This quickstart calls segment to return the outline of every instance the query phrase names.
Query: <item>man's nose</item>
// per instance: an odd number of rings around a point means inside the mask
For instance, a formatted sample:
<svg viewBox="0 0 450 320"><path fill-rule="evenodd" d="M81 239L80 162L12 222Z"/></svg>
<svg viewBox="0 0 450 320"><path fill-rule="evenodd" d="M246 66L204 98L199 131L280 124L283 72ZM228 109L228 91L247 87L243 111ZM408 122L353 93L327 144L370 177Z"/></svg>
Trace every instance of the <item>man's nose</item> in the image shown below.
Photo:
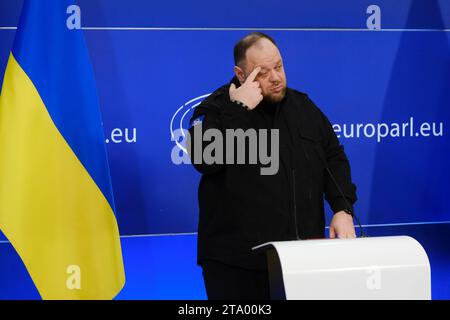
<svg viewBox="0 0 450 320"><path fill-rule="evenodd" d="M278 82L280 81L280 77L278 73L274 70L271 70L270 72L270 76L269 80L272 82Z"/></svg>

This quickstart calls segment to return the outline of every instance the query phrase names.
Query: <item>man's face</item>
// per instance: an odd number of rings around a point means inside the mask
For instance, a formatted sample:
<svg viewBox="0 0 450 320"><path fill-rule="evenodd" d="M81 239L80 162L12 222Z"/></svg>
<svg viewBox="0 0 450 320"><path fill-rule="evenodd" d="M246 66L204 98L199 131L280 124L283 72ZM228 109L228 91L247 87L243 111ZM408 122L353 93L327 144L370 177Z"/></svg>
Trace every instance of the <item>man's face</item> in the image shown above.
<svg viewBox="0 0 450 320"><path fill-rule="evenodd" d="M264 100L271 103L275 103L282 100L286 92L286 78L282 58L278 49L273 43L268 40L263 38L254 45L249 48L246 53L246 62L243 67L241 76L236 72L241 83L245 80L250 73L257 67L261 67L261 70L255 80L259 82Z"/></svg>

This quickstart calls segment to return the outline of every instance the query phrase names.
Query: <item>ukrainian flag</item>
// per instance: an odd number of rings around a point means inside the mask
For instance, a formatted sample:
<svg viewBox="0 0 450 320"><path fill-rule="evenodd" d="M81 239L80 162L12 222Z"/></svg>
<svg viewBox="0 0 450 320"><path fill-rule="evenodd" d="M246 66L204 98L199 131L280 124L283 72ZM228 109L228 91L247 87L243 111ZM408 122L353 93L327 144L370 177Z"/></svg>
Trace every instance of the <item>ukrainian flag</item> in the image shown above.
<svg viewBox="0 0 450 320"><path fill-rule="evenodd" d="M114 211L114 202L107 160L104 135L93 73L81 29L70 30L67 21L70 16L68 8L75 1L57 0L25 0L15 40L5 73L0 99L0 228L19 254L43 299L113 299L124 285L125 280L119 234Z"/></svg>

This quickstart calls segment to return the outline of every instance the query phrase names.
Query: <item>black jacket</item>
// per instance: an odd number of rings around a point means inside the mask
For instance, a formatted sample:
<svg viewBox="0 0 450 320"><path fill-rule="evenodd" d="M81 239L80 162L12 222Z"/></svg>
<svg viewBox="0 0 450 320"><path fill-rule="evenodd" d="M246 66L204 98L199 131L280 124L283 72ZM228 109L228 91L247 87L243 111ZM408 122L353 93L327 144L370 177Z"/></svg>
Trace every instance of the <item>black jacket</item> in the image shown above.
<svg viewBox="0 0 450 320"><path fill-rule="evenodd" d="M226 164L193 164L202 175L198 191L199 213L197 261L200 265L203 259L211 259L251 269L264 269L266 264L264 254L254 254L250 248L264 242L299 239L323 238L325 229L324 204L324 195L334 212L349 208L348 203L352 206L356 200L356 188L351 179L349 162L327 118L304 93L288 88L284 99L275 106L262 103L250 111L229 100L229 83L214 92L196 108L191 119L191 124L197 119L202 118L202 130L213 128L222 130L228 129L279 129L279 169L276 175L260 175L260 165ZM345 195L347 203L342 197L326 170L325 161ZM194 125L189 130L192 140L191 148L195 146ZM237 79L233 78L232 82L239 86ZM203 148L211 142L203 142Z"/></svg>

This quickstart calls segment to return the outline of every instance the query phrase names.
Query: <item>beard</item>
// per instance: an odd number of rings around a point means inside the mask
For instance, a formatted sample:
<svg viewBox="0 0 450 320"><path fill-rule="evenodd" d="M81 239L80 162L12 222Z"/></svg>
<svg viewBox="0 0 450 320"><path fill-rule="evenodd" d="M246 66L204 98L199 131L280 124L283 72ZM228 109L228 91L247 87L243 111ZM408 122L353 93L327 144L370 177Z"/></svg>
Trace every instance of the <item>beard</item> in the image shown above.
<svg viewBox="0 0 450 320"><path fill-rule="evenodd" d="M276 94L274 94L270 92L264 95L263 96L263 102L269 104L275 104L280 102L285 97L286 91L286 86L283 86L283 87L280 93Z"/></svg>

